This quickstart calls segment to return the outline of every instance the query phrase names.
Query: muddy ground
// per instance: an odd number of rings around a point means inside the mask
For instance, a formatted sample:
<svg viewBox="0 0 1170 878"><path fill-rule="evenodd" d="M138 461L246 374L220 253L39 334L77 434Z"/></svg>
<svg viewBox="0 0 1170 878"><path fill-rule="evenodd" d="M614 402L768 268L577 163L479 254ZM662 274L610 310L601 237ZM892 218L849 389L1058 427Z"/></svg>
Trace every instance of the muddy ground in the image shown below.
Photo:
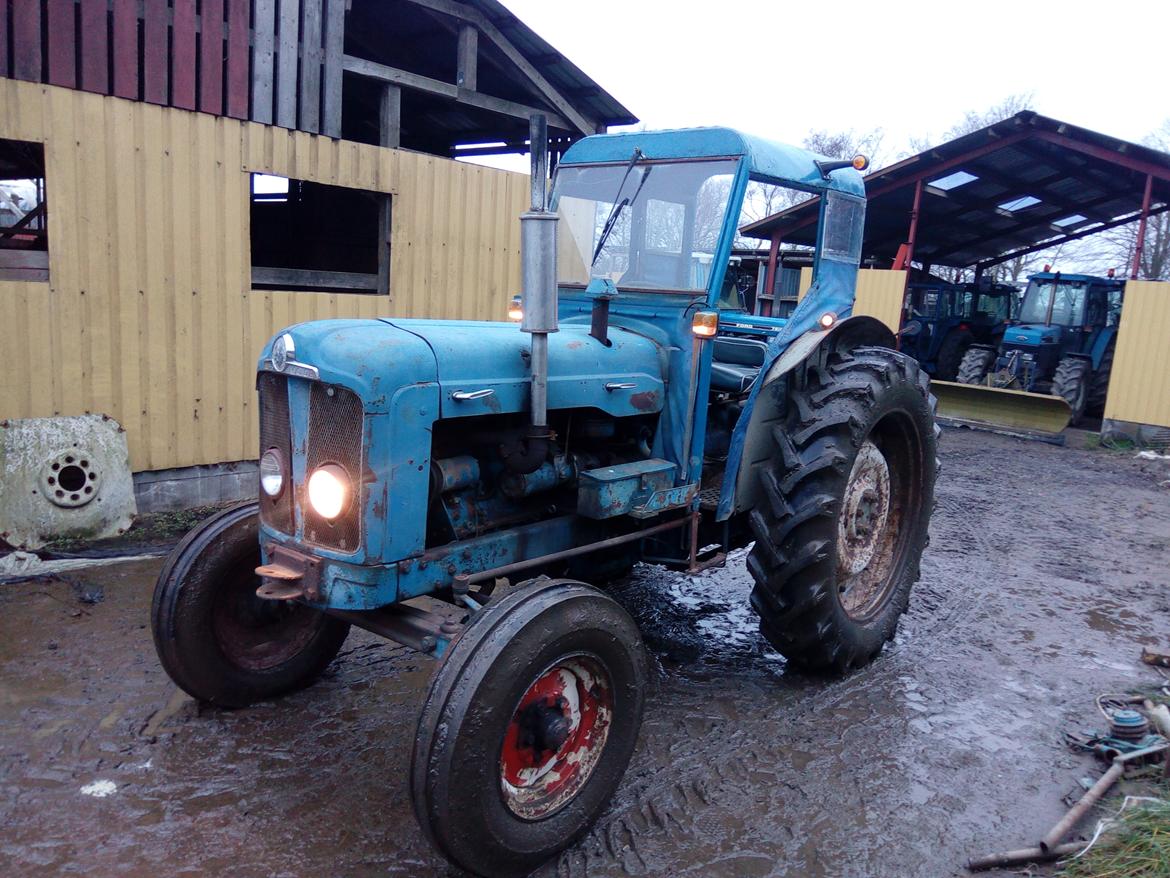
<svg viewBox="0 0 1170 878"><path fill-rule="evenodd" d="M1141 646L1170 647L1170 491L1166 467L1105 451L1063 449L983 434L948 432L931 543L920 582L897 638L871 667L834 682L794 675L760 638L747 604L749 580L741 561L694 579L643 567L616 594L636 614L659 664L639 747L615 802L586 840L537 873L542 876L962 876L968 856L1035 842L1063 811L1062 799L1098 768L1062 745L1061 731L1097 725L1093 695L1159 682L1137 659ZM234 713L200 708L176 690L157 665L147 627L150 593L161 559L69 574L70 580L0 585L0 867L5 875L447 875L415 826L406 780L416 713L430 672L429 662L364 634L355 634L321 683L295 696Z"/></svg>

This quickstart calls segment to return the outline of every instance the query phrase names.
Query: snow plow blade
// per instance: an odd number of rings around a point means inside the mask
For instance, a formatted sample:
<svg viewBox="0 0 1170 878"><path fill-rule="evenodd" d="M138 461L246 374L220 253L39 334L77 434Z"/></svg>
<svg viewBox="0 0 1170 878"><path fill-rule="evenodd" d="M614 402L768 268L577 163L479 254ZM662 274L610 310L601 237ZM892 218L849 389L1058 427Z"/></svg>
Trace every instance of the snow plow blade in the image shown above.
<svg viewBox="0 0 1170 878"><path fill-rule="evenodd" d="M1036 438L1055 438L1067 427L1071 419L1071 408L1062 397L987 386L938 381L932 381L931 388L938 401L937 417L944 422L1032 436Z"/></svg>

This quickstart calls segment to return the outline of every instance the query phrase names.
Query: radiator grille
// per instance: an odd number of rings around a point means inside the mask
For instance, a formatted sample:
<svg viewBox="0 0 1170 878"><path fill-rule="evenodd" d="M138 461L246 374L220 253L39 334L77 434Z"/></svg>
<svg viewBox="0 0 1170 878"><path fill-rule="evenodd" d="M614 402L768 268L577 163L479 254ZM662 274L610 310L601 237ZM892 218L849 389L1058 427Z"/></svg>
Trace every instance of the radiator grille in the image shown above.
<svg viewBox="0 0 1170 878"><path fill-rule="evenodd" d="M303 510L305 539L320 546L351 552L359 547L361 539L362 503L362 463L363 413L361 401L354 393L341 387L314 383L310 392L310 420L308 438L308 456L306 472L310 474L319 466L329 463L338 464L348 473L358 493L344 513L332 522L319 516L306 501Z"/></svg>
<svg viewBox="0 0 1170 878"><path fill-rule="evenodd" d="M258 376L257 386L259 398L260 430L260 454L271 448L277 448L288 467L291 461L291 434L287 385L285 377L265 372ZM294 533L293 512L293 486L287 483L284 490L276 499L271 499L257 486L257 493L260 499L260 512L262 521L274 529L290 535Z"/></svg>

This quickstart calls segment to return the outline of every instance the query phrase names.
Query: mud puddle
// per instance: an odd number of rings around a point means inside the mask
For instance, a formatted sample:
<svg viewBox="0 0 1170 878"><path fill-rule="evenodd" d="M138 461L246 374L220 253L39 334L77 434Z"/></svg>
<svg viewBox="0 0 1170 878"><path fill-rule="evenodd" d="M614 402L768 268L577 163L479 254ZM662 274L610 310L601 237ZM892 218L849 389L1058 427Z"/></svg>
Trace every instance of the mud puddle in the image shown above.
<svg viewBox="0 0 1170 878"><path fill-rule="evenodd" d="M613 591L638 618L658 665L639 748L613 806L583 841L537 873L541 876L961 876L967 857L1034 841L1060 816L1061 801L1094 766L1063 748L1061 730L1094 725L1093 694L1151 684L1157 678L1136 662L1141 646L1168 646L1170 492L1126 457L1022 443L989 435L947 432L936 514L922 578L896 639L871 666L838 681L798 676L762 641L747 603L750 581L740 559L694 578L643 566ZM416 828L407 790L410 745L430 662L364 634L355 634L319 685L295 696L234 713L200 708L173 687L156 663L148 627L150 591L161 560L70 573L70 581L38 581L0 587L0 861L10 875L448 875ZM101 592L96 604L78 597Z"/></svg>

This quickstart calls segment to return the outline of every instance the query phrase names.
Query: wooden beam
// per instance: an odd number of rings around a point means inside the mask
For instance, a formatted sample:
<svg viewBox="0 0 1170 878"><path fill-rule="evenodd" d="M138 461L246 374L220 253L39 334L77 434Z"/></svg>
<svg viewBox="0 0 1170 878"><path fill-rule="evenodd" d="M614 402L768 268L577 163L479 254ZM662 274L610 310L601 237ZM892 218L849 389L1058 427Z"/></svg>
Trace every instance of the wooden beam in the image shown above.
<svg viewBox="0 0 1170 878"><path fill-rule="evenodd" d="M459 30L457 50L457 68L456 85L473 91L477 91L478 69L478 31L473 25L465 24Z"/></svg>
<svg viewBox="0 0 1170 878"><path fill-rule="evenodd" d="M286 288L295 287L306 287L323 291L338 290L355 290L363 292L377 292L378 275L364 273L261 267L253 267L251 271L251 281L253 285L277 286Z"/></svg>
<svg viewBox="0 0 1170 878"><path fill-rule="evenodd" d="M379 142L381 146L392 148L399 148L401 140L401 87L387 83L383 86L380 102L380 137Z"/></svg>
<svg viewBox="0 0 1170 878"><path fill-rule="evenodd" d="M276 0L255 0L253 31L251 107L251 119L262 124L271 124L273 120L274 96L273 88Z"/></svg>
<svg viewBox="0 0 1170 878"><path fill-rule="evenodd" d="M324 31L324 61L322 133L334 138L340 138L342 129L342 80L344 52L344 26L346 7L346 0L326 0Z"/></svg>
<svg viewBox="0 0 1170 878"><path fill-rule="evenodd" d="M520 53L501 31L478 10L453 0L407 0L413 3L473 24L500 49L503 53L553 106L572 124L567 130L575 129L584 134L594 134L598 128L598 123L584 116Z"/></svg>
<svg viewBox="0 0 1170 878"><path fill-rule="evenodd" d="M320 97L321 67L323 58L322 39L322 0L304 0L303 7L302 42L303 47L300 70L300 129L316 134L320 128Z"/></svg>
<svg viewBox="0 0 1170 878"><path fill-rule="evenodd" d="M376 62L345 55L342 68L347 72L409 89L447 98L470 106L527 120L534 114L543 114L547 116L550 125L570 131L573 126L562 117L540 109L461 88L456 85L383 65Z"/></svg>
<svg viewBox="0 0 1170 878"><path fill-rule="evenodd" d="M299 31L299 0L279 0L279 12L276 91L276 124L282 127L293 129L297 127L297 79L300 38Z"/></svg>

